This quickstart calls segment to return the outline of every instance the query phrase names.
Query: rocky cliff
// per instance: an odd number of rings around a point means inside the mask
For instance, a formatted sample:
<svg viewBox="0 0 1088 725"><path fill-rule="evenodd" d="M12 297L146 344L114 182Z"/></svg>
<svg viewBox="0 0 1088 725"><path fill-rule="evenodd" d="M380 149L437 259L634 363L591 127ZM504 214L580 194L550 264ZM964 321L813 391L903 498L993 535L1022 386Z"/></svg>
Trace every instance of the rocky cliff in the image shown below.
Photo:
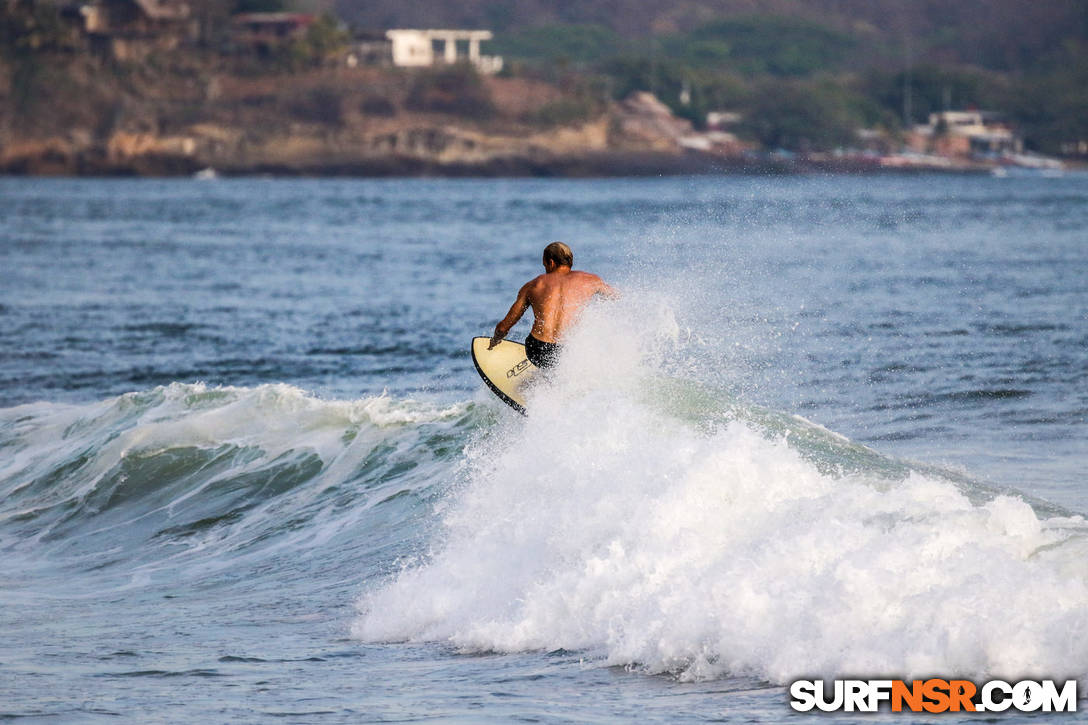
<svg viewBox="0 0 1088 725"><path fill-rule="evenodd" d="M16 87L20 69L6 68L0 136L0 170L7 173L179 175L210 168L221 174L267 173L389 175L597 174L697 170L715 159L685 150L684 139L691 128L646 94L619 104L558 83L520 78L480 78L465 69L410 73L391 70L334 68L295 73L232 72L210 65L108 67L85 59L67 59L37 69L30 89Z"/></svg>

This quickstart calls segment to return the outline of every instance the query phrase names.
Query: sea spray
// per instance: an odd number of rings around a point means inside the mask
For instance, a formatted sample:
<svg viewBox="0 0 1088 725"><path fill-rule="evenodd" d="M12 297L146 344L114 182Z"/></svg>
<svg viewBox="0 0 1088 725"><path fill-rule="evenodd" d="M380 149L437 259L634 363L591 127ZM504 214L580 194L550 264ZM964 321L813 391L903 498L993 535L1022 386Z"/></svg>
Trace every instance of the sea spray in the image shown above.
<svg viewBox="0 0 1088 725"><path fill-rule="evenodd" d="M466 449L466 482L449 505L427 561L382 582L368 582L353 631L363 641L443 641L468 651L580 650L604 663L693 678L746 674L778 682L815 674L1002 676L1006 679L1088 674L1088 528L1081 516L1042 516L1020 497L990 494L901 464L857 465L856 445L828 434L820 444L839 447L843 467L816 464L789 435L724 411L715 425L705 415L681 416L651 393L660 384L666 326L632 316L629 311L591 311L572 337L560 369L533 392L527 419L511 414Z"/></svg>

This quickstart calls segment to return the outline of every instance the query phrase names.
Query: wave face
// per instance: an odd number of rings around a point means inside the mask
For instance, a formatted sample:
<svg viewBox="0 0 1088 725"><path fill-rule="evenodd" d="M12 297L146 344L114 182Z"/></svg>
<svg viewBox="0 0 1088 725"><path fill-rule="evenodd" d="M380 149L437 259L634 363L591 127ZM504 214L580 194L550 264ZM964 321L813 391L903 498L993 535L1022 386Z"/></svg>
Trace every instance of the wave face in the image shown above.
<svg viewBox="0 0 1088 725"><path fill-rule="evenodd" d="M991 491L968 481L895 462L800 419L759 411L663 379L662 342L670 328L631 314L625 324L596 312L586 318L555 376L535 391L526 420L513 416L467 446L463 486L454 495L428 557L365 591L352 632L364 641L445 641L467 651L582 650L613 664L692 679L745 674L781 684L802 675L856 673L909 676L951 672L961 676L1083 676L1088 670L1088 652L1073 634L1088 627L1088 530L1082 517L1031 505L1018 496Z"/></svg>
<svg viewBox="0 0 1088 725"><path fill-rule="evenodd" d="M561 367L531 393L529 417L519 416L488 397L444 406L380 396L350 402L321 400L285 384L249 388L175 384L82 405L30 404L0 411L0 542L9 581L63 596L174 584L208 589L213 600L233 586L289 587L295 594L364 581L352 634L365 642L443 642L465 651L579 651L592 661L691 679L742 676L782 683L801 675L869 674L1034 677L1084 676L1088 654L1074 634L1088 628L1088 527L1083 518L958 476L892 459L800 418L744 404L724 392L684 381L691 357L668 309L642 300L589 311L569 345Z"/></svg>
<svg viewBox="0 0 1088 725"><path fill-rule="evenodd" d="M97 581L143 583L170 577L283 575L267 565L283 554L304 558L362 542L388 549L411 538L391 524L422 515L417 503L447 486L446 473L455 469L465 433L473 424L471 405L442 407L378 397L351 402L322 401L284 384L252 388L210 387L200 384L173 384L88 405L31 404L0 411L0 549L8 558L21 556L26 572L53 565L75 573L95 571Z"/></svg>

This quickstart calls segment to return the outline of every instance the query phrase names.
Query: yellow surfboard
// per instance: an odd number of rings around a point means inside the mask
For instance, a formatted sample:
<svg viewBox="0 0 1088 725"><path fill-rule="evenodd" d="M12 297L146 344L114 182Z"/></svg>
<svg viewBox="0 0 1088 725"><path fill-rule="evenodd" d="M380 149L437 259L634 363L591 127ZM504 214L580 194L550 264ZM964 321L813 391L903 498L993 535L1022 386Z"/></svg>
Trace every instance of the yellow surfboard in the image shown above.
<svg viewBox="0 0 1088 725"><path fill-rule="evenodd" d="M525 413L525 386L538 370L527 358L524 344L505 340L501 341L495 348L488 350L489 337L475 337L472 341L471 350L473 361L478 372L490 389L503 401L520 412Z"/></svg>

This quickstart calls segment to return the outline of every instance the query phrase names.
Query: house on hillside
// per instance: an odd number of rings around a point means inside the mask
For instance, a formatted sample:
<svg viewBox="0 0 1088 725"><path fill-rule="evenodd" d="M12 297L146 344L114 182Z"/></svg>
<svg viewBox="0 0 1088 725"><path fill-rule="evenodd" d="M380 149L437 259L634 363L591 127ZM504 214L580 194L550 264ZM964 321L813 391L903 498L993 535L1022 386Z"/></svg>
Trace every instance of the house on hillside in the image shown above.
<svg viewBox="0 0 1088 725"><path fill-rule="evenodd" d="M119 60L141 60L153 51L174 49L182 42L196 39L197 24L187 3L180 0L95 0L76 6L82 22L82 28L93 49Z"/></svg>
<svg viewBox="0 0 1088 725"><path fill-rule="evenodd" d="M446 64L453 64L465 59L481 73L488 74L498 73L503 67L502 56L489 56L480 54L480 42L492 39L493 35L489 30L460 30L438 29L421 30L413 29L394 29L386 31L386 35L392 43L392 62L397 67L429 67L435 65L439 58L435 47L441 45L441 61ZM457 48L459 44L467 45L466 53L463 57Z"/></svg>
<svg viewBox="0 0 1088 725"><path fill-rule="evenodd" d="M934 153L944 156L960 156L1017 153L1022 150L1022 142L1002 120L1000 114L972 110L968 111L947 111L930 114L927 124L916 125L907 135L907 145L911 150L923 153Z"/></svg>
<svg viewBox="0 0 1088 725"><path fill-rule="evenodd" d="M307 30L317 19L315 15L302 13L278 12L244 13L233 16L231 20L231 41L237 48L261 52L270 50L305 36Z"/></svg>

